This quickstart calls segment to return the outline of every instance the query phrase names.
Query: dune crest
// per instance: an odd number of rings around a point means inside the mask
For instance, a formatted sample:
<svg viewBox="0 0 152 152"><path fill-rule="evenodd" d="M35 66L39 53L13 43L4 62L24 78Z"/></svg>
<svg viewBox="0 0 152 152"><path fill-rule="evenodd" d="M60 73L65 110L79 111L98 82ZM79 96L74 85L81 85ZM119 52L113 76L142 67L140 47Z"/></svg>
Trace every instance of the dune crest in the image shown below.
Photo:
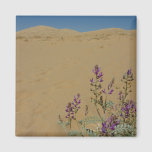
<svg viewBox="0 0 152 152"><path fill-rule="evenodd" d="M59 37L64 36L62 37L73 36L79 35L82 33L73 30L67 29L57 29L52 27L46 26L35 26L37 27L33 27L19 31L16 34L16 35L18 39L21 38L42 38L53 37L51 38L55 37Z"/></svg>
<svg viewBox="0 0 152 152"><path fill-rule="evenodd" d="M74 38L76 41L76 38L81 39L87 39L89 37L105 36L122 35L135 35L136 33L136 31L134 30L126 30L118 28L114 28L104 29L94 31L84 32L79 32L74 30L68 29L58 29L48 26L37 26L33 27L19 31L16 34L17 39L29 39L40 38L38 39L45 38L60 38L65 39L63 38L69 37Z"/></svg>

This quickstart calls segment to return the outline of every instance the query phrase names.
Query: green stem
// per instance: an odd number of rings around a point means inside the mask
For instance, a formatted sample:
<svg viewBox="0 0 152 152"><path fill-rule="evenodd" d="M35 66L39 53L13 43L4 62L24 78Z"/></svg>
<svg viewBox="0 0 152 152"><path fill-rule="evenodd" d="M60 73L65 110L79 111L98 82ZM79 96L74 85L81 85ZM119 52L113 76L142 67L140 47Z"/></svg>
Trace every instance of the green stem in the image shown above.
<svg viewBox="0 0 152 152"><path fill-rule="evenodd" d="M96 110L101 120L102 120L102 118L100 114L99 109L98 109L96 104L95 103Z"/></svg>
<svg viewBox="0 0 152 152"><path fill-rule="evenodd" d="M79 130L80 131L82 136L84 136L82 131L79 126L77 119L75 119L77 124L77 126Z"/></svg>
<svg viewBox="0 0 152 152"><path fill-rule="evenodd" d="M105 120L105 109L104 111L104 122Z"/></svg>
<svg viewBox="0 0 152 152"><path fill-rule="evenodd" d="M95 86L95 101L97 102L94 103L96 108L96 110L101 120L102 120L102 118L100 114L99 110L96 104L98 103L97 88L97 85L96 85L98 81L97 76L96 74L96 82L94 86Z"/></svg>
<svg viewBox="0 0 152 152"><path fill-rule="evenodd" d="M107 106L107 94L106 97L103 110L104 114L104 121L105 119L105 114Z"/></svg>
<svg viewBox="0 0 152 152"><path fill-rule="evenodd" d="M122 103L124 103L127 96L128 86L128 81L126 79L125 85L126 83L125 90L125 96L123 100L122 99Z"/></svg>
<svg viewBox="0 0 152 152"><path fill-rule="evenodd" d="M128 81L126 81L126 85L125 94L125 99L127 95L128 84Z"/></svg>
<svg viewBox="0 0 152 152"><path fill-rule="evenodd" d="M70 130L71 128L71 117L69 121L70 121Z"/></svg>

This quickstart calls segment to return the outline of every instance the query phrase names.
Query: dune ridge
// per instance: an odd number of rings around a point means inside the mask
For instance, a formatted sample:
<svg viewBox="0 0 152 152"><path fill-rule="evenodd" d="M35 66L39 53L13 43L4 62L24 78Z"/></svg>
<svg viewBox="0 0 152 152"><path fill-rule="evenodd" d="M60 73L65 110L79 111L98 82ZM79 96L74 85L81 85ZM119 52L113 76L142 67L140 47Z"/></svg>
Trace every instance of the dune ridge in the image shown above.
<svg viewBox="0 0 152 152"><path fill-rule="evenodd" d="M40 38L38 39L45 38L58 38L71 37L75 38L77 37L85 39L89 37L89 36L92 37L108 35L108 36L117 35L132 35L136 34L136 31L134 30L126 30L118 28L114 28L104 29L94 31L84 32L79 32L74 30L68 29L58 29L48 26L36 26L34 27L28 28L17 32L16 35L17 39L21 39Z"/></svg>

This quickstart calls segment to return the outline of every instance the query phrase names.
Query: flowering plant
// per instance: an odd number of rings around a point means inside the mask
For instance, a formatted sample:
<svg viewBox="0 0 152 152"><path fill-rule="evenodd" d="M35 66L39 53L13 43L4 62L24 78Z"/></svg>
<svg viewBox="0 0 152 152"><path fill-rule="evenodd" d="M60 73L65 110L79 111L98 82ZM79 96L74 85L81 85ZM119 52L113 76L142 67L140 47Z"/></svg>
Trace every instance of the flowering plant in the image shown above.
<svg viewBox="0 0 152 152"><path fill-rule="evenodd" d="M114 83L114 77L112 80L109 84L106 91L105 87L104 90L102 86L103 78L103 72L101 72L101 68L97 65L96 64L92 71L94 73L95 77L93 80L93 78L91 79L90 80L91 89L89 90L93 93L93 97L91 97L91 102L95 104L96 110L100 118L101 118L101 115L99 111L98 105L101 106L102 109L104 113L104 117L105 115L105 113L108 107L108 104L107 99L108 95L111 95L114 91L114 89L112 87Z"/></svg>
<svg viewBox="0 0 152 152"><path fill-rule="evenodd" d="M94 75L95 76L90 79L90 90L92 94L91 101L95 107L97 112L97 115L89 117L87 116L88 114L89 108L88 110L88 105L85 106L85 118L80 120L77 119L77 114L80 109L81 102L80 95L81 94L77 94L74 98L73 101L68 103L66 107L66 114L65 119L68 121L63 121L63 120L59 114L59 119L58 123L62 126L67 134L71 136L135 136L136 134L136 103L132 100L128 99L128 95L131 91L131 84L134 79L133 76L132 70L130 69L124 74L121 81L124 83L123 89L119 91L117 104L111 101L108 101L108 97L112 95L111 94L115 93L114 90L114 83L115 79L113 78L107 86L107 88L103 88L102 83L103 85L104 80L103 79L103 73L98 65L95 65L92 71ZM78 128L78 130L73 130L71 126L71 125L74 120L77 124ZM88 127L89 123L90 124L97 127L92 128L94 129Z"/></svg>

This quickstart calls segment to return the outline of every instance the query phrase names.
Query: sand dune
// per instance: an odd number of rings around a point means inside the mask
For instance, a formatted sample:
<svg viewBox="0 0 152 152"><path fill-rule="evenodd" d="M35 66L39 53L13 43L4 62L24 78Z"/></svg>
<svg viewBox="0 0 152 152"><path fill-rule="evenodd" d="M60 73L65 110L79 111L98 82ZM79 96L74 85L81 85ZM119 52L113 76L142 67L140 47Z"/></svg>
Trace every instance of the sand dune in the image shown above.
<svg viewBox="0 0 152 152"><path fill-rule="evenodd" d="M107 85L110 80L115 76L116 82L115 87L122 86L120 80L122 75L128 68L132 68L135 76L136 68L136 30L129 31L121 29L106 29L95 31L81 33L70 29L57 29L45 26L37 26L17 32L16 35L16 51L17 63L16 72L17 76L16 81L16 134L19 135L64 135L64 132L57 123L58 118L58 114L65 115L65 105L74 98L72 97L79 92L82 97L82 109L88 103L90 109L89 113L90 115L94 113L95 109L91 108L91 104L89 101L91 95L89 89L89 81L92 76L91 70L96 64L100 65L104 74L104 84ZM130 97L135 100L135 82L133 85L132 93ZM118 98L117 96L112 96L112 101L117 102ZM84 115L82 111L79 115L82 117ZM114 92L119 92L116 88Z"/></svg>
<svg viewBox="0 0 152 152"><path fill-rule="evenodd" d="M67 29L58 29L46 26L35 26L37 27L33 27L17 32L16 36L17 34L17 39L23 38L21 39L27 38L25 39L34 38L32 39L37 38L53 38L55 37L60 38L62 35L63 37L70 36L81 35L81 33L73 30Z"/></svg>

